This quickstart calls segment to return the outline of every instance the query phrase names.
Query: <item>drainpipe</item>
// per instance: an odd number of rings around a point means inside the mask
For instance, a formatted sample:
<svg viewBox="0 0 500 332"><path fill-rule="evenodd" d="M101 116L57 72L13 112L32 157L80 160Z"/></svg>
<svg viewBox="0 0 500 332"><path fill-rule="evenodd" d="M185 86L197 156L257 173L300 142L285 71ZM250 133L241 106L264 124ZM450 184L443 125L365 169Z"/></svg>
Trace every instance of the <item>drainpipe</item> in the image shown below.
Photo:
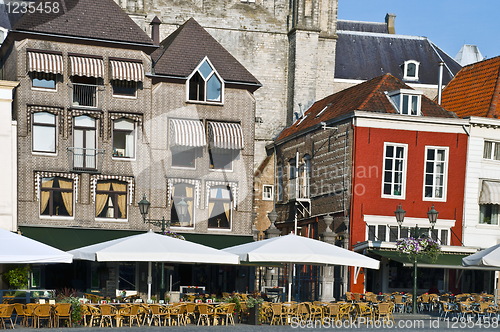
<svg viewBox="0 0 500 332"><path fill-rule="evenodd" d="M437 102L440 106L441 105L442 93L442 84L443 76L444 62L440 61L439 64L439 69L438 88L438 98Z"/></svg>

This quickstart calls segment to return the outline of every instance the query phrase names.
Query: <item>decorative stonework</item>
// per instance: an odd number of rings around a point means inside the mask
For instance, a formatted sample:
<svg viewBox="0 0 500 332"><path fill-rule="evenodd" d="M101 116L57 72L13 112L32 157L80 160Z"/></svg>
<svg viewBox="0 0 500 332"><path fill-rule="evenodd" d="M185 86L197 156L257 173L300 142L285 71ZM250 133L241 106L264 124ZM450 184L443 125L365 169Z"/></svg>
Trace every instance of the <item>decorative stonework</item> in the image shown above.
<svg viewBox="0 0 500 332"><path fill-rule="evenodd" d="M41 180L42 178L51 177L60 177L69 179L73 180L73 190L75 198L75 202L78 203L78 194L79 180L79 176L78 174L70 173L48 172L36 172L35 175L35 186L36 200L39 201L40 199L40 192Z"/></svg>
<svg viewBox="0 0 500 332"><path fill-rule="evenodd" d="M170 197L172 196L172 189L175 184L183 183L187 184L192 185L195 187L195 195L194 200L197 208L199 207L201 198L201 181L196 179L174 178L168 178L167 181L167 207L171 207L171 201Z"/></svg>
<svg viewBox="0 0 500 332"><path fill-rule="evenodd" d="M99 175L92 175L90 181L91 192L92 198L92 202L95 203L96 193L97 181L100 180L115 180L127 182L128 184L127 189L128 187L129 205L133 204L134 183L134 178L129 176Z"/></svg>

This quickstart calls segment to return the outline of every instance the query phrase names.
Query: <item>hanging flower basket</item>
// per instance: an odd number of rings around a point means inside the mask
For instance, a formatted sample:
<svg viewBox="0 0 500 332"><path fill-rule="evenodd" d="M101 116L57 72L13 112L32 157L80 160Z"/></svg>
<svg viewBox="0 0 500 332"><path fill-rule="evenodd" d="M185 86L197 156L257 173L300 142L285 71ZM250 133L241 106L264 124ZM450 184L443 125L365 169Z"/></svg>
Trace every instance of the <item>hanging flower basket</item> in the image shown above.
<svg viewBox="0 0 500 332"><path fill-rule="evenodd" d="M171 230L167 230L165 231L164 231L163 235L169 236L175 238L183 240L185 240L184 236L175 232L169 231Z"/></svg>
<svg viewBox="0 0 500 332"><path fill-rule="evenodd" d="M396 242L396 247L399 252L403 254L407 254L411 259L415 259L419 257L428 257L431 261L436 262L437 258L441 252L441 248L437 241L427 237L419 238L409 237L401 239Z"/></svg>

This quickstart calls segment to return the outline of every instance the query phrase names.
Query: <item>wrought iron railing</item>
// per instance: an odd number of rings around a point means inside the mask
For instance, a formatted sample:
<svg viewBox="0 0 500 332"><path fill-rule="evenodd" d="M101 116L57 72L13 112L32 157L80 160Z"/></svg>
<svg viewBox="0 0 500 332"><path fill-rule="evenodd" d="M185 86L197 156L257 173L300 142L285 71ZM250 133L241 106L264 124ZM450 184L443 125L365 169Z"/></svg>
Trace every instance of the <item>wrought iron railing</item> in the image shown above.
<svg viewBox="0 0 500 332"><path fill-rule="evenodd" d="M88 107L95 108L98 106L97 101L98 103L97 92L97 85L84 84L78 83L73 83L73 103L72 101L73 106Z"/></svg>

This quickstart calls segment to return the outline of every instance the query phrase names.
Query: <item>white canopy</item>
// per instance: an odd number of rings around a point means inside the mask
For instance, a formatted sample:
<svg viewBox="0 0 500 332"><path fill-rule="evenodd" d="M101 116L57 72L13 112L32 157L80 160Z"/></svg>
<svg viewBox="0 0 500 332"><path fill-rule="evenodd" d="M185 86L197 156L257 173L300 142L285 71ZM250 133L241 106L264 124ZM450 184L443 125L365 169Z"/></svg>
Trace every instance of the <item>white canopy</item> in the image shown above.
<svg viewBox="0 0 500 332"><path fill-rule="evenodd" d="M133 262L145 261L148 262L148 300L151 298L152 270L151 262L195 263L232 264L239 264L239 256L199 244L175 238L170 236L162 235L150 231L146 233L126 237L80 248L69 251L77 259L96 261Z"/></svg>
<svg viewBox="0 0 500 332"><path fill-rule="evenodd" d="M188 263L239 264L239 259L236 255L232 254L196 243L168 236L162 235L149 231L149 232L117 239L96 244L72 250L68 252L73 254L75 259L95 261L125 261L130 262L134 261Z"/></svg>
<svg viewBox="0 0 500 332"><path fill-rule="evenodd" d="M500 244L496 245L478 252L469 256L462 258L462 266L471 266L494 267L500 267Z"/></svg>
<svg viewBox="0 0 500 332"><path fill-rule="evenodd" d="M241 261L252 262L264 262L287 263L290 265L289 270L288 301L291 301L292 275L292 264L304 264L339 265L370 268L371 269L379 269L379 261L346 249L321 241L293 234L287 235L230 247L222 250L239 256Z"/></svg>
<svg viewBox="0 0 500 332"><path fill-rule="evenodd" d="M72 255L58 249L45 244L15 233L13 233L4 229L0 229L0 263L14 263L23 264L46 263L72 263Z"/></svg>
<svg viewBox="0 0 500 332"><path fill-rule="evenodd" d="M379 261L349 250L321 241L292 234L287 235L230 247L222 250L224 251L238 255L241 261L254 262L276 262L306 264L318 264L341 265L370 268L371 269L379 269Z"/></svg>

